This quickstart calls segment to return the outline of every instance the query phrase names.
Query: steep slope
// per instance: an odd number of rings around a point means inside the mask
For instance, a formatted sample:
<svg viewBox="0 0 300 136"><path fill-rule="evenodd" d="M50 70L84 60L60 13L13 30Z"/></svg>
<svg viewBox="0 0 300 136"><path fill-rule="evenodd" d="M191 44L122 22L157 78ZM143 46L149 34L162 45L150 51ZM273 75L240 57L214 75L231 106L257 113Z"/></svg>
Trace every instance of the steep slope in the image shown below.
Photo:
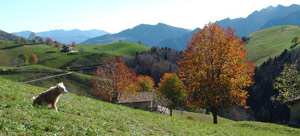
<svg viewBox="0 0 300 136"><path fill-rule="evenodd" d="M300 27L296 26L277 26L270 28L266 29L247 35L250 39L247 43L245 48L247 52L247 56L246 61L252 61L256 64L254 65L259 65L271 57L272 58L279 55L282 52L286 49L290 49L291 45L292 47L291 40L296 36L300 36Z"/></svg>
<svg viewBox="0 0 300 136"><path fill-rule="evenodd" d="M151 47L156 45L162 40L169 38L173 38L181 36L189 32L189 30L181 28L174 27L161 23L156 24L158 25L150 25L142 24L135 27L134 28L125 30L115 34L111 34L92 38L85 41L81 44L94 44L109 43L116 42L121 40L122 41L133 42L138 43L139 40L144 45L150 46Z"/></svg>
<svg viewBox="0 0 300 136"><path fill-rule="evenodd" d="M295 12L290 13L286 16L282 17L278 17L270 20L265 23L261 28L262 29L263 29L275 26L286 25L296 25L300 26L300 10Z"/></svg>
<svg viewBox="0 0 300 136"><path fill-rule="evenodd" d="M68 31L66 30L62 30L62 29L60 30L54 30L42 32L34 33L38 36L45 37L49 37L54 40L59 42L69 44L73 42L74 40L76 43L80 43L92 37L99 36L106 34L108 34L108 32L101 30L94 30L96 29L84 31L76 29ZM15 35L22 36L28 38L31 32L32 31L21 31L23 32L18 32L14 33Z"/></svg>
<svg viewBox="0 0 300 136"><path fill-rule="evenodd" d="M177 50L181 50L186 49L186 46L187 44L191 39L193 37L194 33L198 32L200 29L198 28L180 37L173 38L169 38L162 41L158 43L158 46L162 47L166 47L171 48Z"/></svg>
<svg viewBox="0 0 300 136"><path fill-rule="evenodd" d="M245 18L229 19L229 18L214 22L217 24L218 24L224 28L229 27L230 27L236 31L236 34L240 36L241 37L256 31L260 30L260 29L265 23L271 19L273 19L279 17L283 17L287 15L292 12L294 12L300 10L300 5L294 5L296 4L286 7L281 5L276 6L278 7L273 7L271 6L267 8L263 9L259 11L256 11L251 14ZM289 25L287 24L281 24L284 25Z"/></svg>
<svg viewBox="0 0 300 136"><path fill-rule="evenodd" d="M17 38L18 37L14 35L1 30L0 31L0 40L7 41L15 41Z"/></svg>
<svg viewBox="0 0 300 136"><path fill-rule="evenodd" d="M253 77L255 84L247 88L249 95L250 95L247 100L247 105L251 106L250 107L250 112L256 119L260 121L271 122L287 122L290 118L290 108L286 104L282 104L278 101L273 102L271 99L274 95L278 95L278 90L274 88L274 83L284 68L284 65L297 62L299 68L300 64L298 60L299 60L300 56L300 47L289 51L287 49L278 56L274 58L271 58L266 61L255 69L255 74Z"/></svg>
<svg viewBox="0 0 300 136"><path fill-rule="evenodd" d="M79 67L92 65L96 65L102 62L103 59L110 56L134 55L137 52L145 51L149 49L148 47L141 45L132 43L122 42L118 42L118 43L98 45L77 45L74 51L82 50L82 54L80 53L68 53L64 54L59 51L55 47L51 46L39 45L32 45L15 48L4 50L0 50L0 55L1 59L0 62L7 62L5 63L0 63L0 66L16 66L13 60L17 59L20 54L24 54L28 55L28 54L32 53L36 54L39 59L38 64L48 67L63 69L75 67Z"/></svg>
<svg viewBox="0 0 300 136"><path fill-rule="evenodd" d="M14 81L21 82L25 82L32 85L48 88L59 82L64 82L64 84L68 89L69 87L68 91L74 93L78 95L82 95L90 97L93 97L92 89L91 76L78 73L75 72L69 73L65 71L58 69L50 68L39 65L26 65L28 66L16 67L0 67L0 71L2 71L0 75L0 78L8 79Z"/></svg>
<svg viewBox="0 0 300 136"><path fill-rule="evenodd" d="M61 96L57 104L58 112L55 112L54 110L39 106L32 106L31 96L36 96L46 89L25 84L14 82L0 78L0 97L1 101L0 106L0 135L262 135L266 136L287 135L298 135L300 131L299 129L291 128L285 126L268 123L250 122L233 122L221 123L217 125L211 123L194 121L177 117L171 117L154 113L143 111L122 106L108 103L84 97L77 96L71 93Z"/></svg>

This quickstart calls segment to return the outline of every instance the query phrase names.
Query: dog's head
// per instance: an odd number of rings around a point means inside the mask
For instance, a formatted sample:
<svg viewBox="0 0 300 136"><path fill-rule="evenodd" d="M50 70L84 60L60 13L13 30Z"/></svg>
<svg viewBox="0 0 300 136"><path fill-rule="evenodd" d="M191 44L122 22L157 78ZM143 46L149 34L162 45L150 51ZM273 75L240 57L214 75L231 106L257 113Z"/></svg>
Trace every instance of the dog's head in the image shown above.
<svg viewBox="0 0 300 136"><path fill-rule="evenodd" d="M68 93L68 92L65 87L63 83L63 82L60 83L59 84L58 82L57 87L61 94L62 93L64 94Z"/></svg>

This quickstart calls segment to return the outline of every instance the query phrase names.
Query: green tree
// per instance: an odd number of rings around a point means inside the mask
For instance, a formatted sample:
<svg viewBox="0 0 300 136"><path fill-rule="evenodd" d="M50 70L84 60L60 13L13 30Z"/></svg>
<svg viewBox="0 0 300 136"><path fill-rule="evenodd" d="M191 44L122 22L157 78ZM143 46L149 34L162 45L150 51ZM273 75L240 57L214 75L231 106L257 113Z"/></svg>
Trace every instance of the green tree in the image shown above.
<svg viewBox="0 0 300 136"><path fill-rule="evenodd" d="M282 103L284 103L294 99L296 97L300 95L300 72L296 69L298 69L297 64L285 64L283 71L281 72L279 77L276 78L276 82L272 85L274 85L274 89L278 90L278 95L276 96L271 97L271 100L275 101L276 100Z"/></svg>
<svg viewBox="0 0 300 136"><path fill-rule="evenodd" d="M137 81L140 88L140 91L153 91L154 87L154 83L153 79L149 76L147 76L141 75L137 77Z"/></svg>
<svg viewBox="0 0 300 136"><path fill-rule="evenodd" d="M170 116L172 116L172 109L176 107L184 97L184 91L183 91L185 87L183 83L175 73L165 73L161 79L158 85L158 95L160 95L170 100L170 103L168 107L170 110Z"/></svg>
<svg viewBox="0 0 300 136"><path fill-rule="evenodd" d="M29 36L28 39L30 42L35 43L34 41L35 39L35 33L32 32Z"/></svg>
<svg viewBox="0 0 300 136"><path fill-rule="evenodd" d="M24 64L28 64L28 56L25 54L21 54L17 57L22 60Z"/></svg>
<svg viewBox="0 0 300 136"><path fill-rule="evenodd" d="M16 46L17 45L21 44L21 37L17 37L15 41Z"/></svg>

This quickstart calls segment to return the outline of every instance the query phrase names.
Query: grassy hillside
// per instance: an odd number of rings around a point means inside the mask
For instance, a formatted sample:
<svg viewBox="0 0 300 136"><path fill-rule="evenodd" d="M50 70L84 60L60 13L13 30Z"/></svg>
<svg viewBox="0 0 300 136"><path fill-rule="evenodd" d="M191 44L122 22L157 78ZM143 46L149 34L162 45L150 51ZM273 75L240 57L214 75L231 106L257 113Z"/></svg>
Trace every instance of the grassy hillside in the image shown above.
<svg viewBox="0 0 300 136"><path fill-rule="evenodd" d="M48 75L52 75L64 73L64 71L58 69L50 68L38 65L27 65L29 66L17 67L0 67L0 71L3 71L0 73L0 77L6 78L14 81L18 81L20 82L24 81L28 81L32 79L36 79L42 77L44 77Z"/></svg>
<svg viewBox="0 0 300 136"><path fill-rule="evenodd" d="M292 47L291 40L296 36L300 36L300 27L298 26L278 26L274 27L262 30L248 35L251 39L248 42L245 48L247 51L247 56L246 61L252 61L256 64L254 65L259 65L271 57L274 57L280 55L285 49L289 49L291 45Z"/></svg>
<svg viewBox="0 0 300 136"><path fill-rule="evenodd" d="M77 54L67 53L63 53L59 52L56 48L52 46L42 45L30 45L9 49L4 50L0 50L0 55L1 59L0 62L0 66L10 66L13 58L17 58L21 54L27 54L33 53L37 55L39 59L39 64L44 66L61 69L65 69L68 67L78 67L83 66L94 65L98 64L102 62L104 58L114 55L114 56L125 55L133 55L137 52L148 50L148 47L132 43L120 42L116 43L99 45L77 45L76 50L83 48L84 52L82 55L78 53Z"/></svg>
<svg viewBox="0 0 300 136"><path fill-rule="evenodd" d="M31 82L29 84L46 88L48 88L60 82L64 82L65 86L69 88L69 92L76 93L74 94L93 97L91 81L91 76L74 72L71 74L69 74L52 78ZM65 73L67 72L62 70L51 68L50 68L38 65L29 65L31 66L15 67L0 67L0 71L4 71L0 73L0 77L14 81L23 82L29 81L42 78L49 76Z"/></svg>
<svg viewBox="0 0 300 136"><path fill-rule="evenodd" d="M0 97L1 101L0 106L0 135L270 135L274 136L279 135L298 135L300 130L270 123L248 122L230 122L216 125L208 122L202 122L163 115L139 110L112 104L84 97L80 97L70 93L62 96L57 104L59 112L39 106L33 106L31 100L32 96L36 96L41 92L45 90L45 88L34 87L30 85L14 82L0 78Z"/></svg>
<svg viewBox="0 0 300 136"><path fill-rule="evenodd" d="M117 43L107 44L87 44L77 45L76 47L77 49L82 48L84 48L86 52L96 53L100 53L105 52L117 55L133 55L137 52L139 52L144 51L149 49L148 47L133 43L123 42L115 42Z"/></svg>

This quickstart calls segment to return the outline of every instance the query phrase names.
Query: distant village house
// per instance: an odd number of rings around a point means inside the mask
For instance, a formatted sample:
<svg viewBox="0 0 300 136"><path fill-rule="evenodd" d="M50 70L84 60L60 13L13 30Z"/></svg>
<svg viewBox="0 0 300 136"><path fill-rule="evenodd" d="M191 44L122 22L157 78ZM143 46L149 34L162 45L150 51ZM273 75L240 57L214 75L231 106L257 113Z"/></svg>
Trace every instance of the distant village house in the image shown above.
<svg viewBox="0 0 300 136"><path fill-rule="evenodd" d="M70 52L75 48L73 47L64 45L63 48L63 52Z"/></svg>
<svg viewBox="0 0 300 136"><path fill-rule="evenodd" d="M121 96L121 97L118 103L122 105L123 105L135 108L136 109L140 109L149 111L156 112L164 114L169 114L169 112L168 108L158 105L154 102L154 96L153 92L137 92L137 94L132 96Z"/></svg>
<svg viewBox="0 0 300 136"><path fill-rule="evenodd" d="M126 106L132 107L137 109L141 109L150 111L153 106L153 92L137 92L137 94L133 96L124 96L126 95L121 96L121 97L118 103Z"/></svg>

